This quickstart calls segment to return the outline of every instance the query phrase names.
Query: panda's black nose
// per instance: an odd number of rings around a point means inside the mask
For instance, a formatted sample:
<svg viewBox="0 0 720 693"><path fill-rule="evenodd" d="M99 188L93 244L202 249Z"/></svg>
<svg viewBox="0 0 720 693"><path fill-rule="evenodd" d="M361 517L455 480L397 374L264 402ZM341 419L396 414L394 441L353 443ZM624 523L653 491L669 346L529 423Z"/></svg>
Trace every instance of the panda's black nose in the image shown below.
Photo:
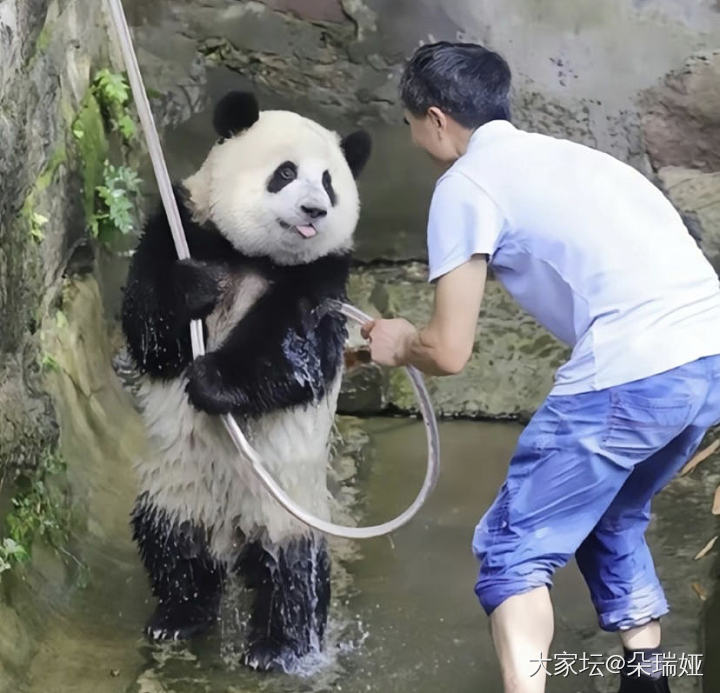
<svg viewBox="0 0 720 693"><path fill-rule="evenodd" d="M314 207L301 206L302 211L308 215L313 219L316 219L324 217L327 215L327 210L322 208Z"/></svg>

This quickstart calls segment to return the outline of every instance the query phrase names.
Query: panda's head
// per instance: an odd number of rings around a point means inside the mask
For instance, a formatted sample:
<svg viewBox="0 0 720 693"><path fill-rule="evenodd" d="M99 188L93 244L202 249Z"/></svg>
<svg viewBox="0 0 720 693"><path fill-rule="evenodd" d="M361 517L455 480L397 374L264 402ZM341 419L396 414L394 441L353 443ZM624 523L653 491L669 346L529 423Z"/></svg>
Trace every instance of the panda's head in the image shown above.
<svg viewBox="0 0 720 693"><path fill-rule="evenodd" d="M304 264L324 256L349 250L359 215L359 196L355 180L370 156L371 142L367 133L359 131L344 138L312 121L295 113L284 111L261 111L253 94L232 91L217 104L213 121L219 138L199 171L185 181L198 221L211 221L239 252L251 256L265 256L282 265Z"/></svg>

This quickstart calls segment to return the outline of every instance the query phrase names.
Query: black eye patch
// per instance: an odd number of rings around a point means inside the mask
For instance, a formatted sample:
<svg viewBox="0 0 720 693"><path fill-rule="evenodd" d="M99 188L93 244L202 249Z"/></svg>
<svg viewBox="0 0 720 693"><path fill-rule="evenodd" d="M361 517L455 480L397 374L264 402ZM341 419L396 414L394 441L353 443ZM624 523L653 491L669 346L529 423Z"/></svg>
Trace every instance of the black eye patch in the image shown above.
<svg viewBox="0 0 720 693"><path fill-rule="evenodd" d="M271 177L267 185L268 192L273 193L277 193L296 179L298 172L297 166L292 161L286 161L278 166Z"/></svg>
<svg viewBox="0 0 720 693"><path fill-rule="evenodd" d="M337 204L337 196L333 186L332 181L331 175L327 169L323 175L322 182L325 190L328 196L333 207Z"/></svg>

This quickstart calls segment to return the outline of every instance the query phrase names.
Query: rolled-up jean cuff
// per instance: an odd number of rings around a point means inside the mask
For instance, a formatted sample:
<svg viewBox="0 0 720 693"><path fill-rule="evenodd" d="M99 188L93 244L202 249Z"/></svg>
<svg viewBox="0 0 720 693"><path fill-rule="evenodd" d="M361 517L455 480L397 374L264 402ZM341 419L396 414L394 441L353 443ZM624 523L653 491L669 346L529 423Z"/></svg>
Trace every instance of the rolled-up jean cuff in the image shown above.
<svg viewBox="0 0 720 693"><path fill-rule="evenodd" d="M526 576L523 580L483 579L479 579L475 585L475 593L483 609L488 616L504 601L509 597L530 591L538 587L545 586L552 589L552 576L542 572L530 577Z"/></svg>
<svg viewBox="0 0 720 693"><path fill-rule="evenodd" d="M653 620L658 619L669 612L669 607L663 592L658 585L653 585L644 590L636 591L629 595L619 598L602 602L596 602L595 606L598 614L598 622L601 629L611 632L628 629L641 626Z"/></svg>

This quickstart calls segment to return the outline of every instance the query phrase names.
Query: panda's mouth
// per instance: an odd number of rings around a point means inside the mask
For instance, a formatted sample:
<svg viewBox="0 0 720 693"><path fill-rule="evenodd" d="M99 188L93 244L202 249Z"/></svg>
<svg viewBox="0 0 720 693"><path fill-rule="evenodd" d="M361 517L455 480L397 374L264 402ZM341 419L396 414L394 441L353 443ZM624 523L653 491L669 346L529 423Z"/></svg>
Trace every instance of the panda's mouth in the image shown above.
<svg viewBox="0 0 720 693"><path fill-rule="evenodd" d="M302 238L306 239L310 239L317 235L318 232L314 225L311 224L307 225L296 225L292 226L284 221L278 221L281 227L286 230L292 229L298 233Z"/></svg>

